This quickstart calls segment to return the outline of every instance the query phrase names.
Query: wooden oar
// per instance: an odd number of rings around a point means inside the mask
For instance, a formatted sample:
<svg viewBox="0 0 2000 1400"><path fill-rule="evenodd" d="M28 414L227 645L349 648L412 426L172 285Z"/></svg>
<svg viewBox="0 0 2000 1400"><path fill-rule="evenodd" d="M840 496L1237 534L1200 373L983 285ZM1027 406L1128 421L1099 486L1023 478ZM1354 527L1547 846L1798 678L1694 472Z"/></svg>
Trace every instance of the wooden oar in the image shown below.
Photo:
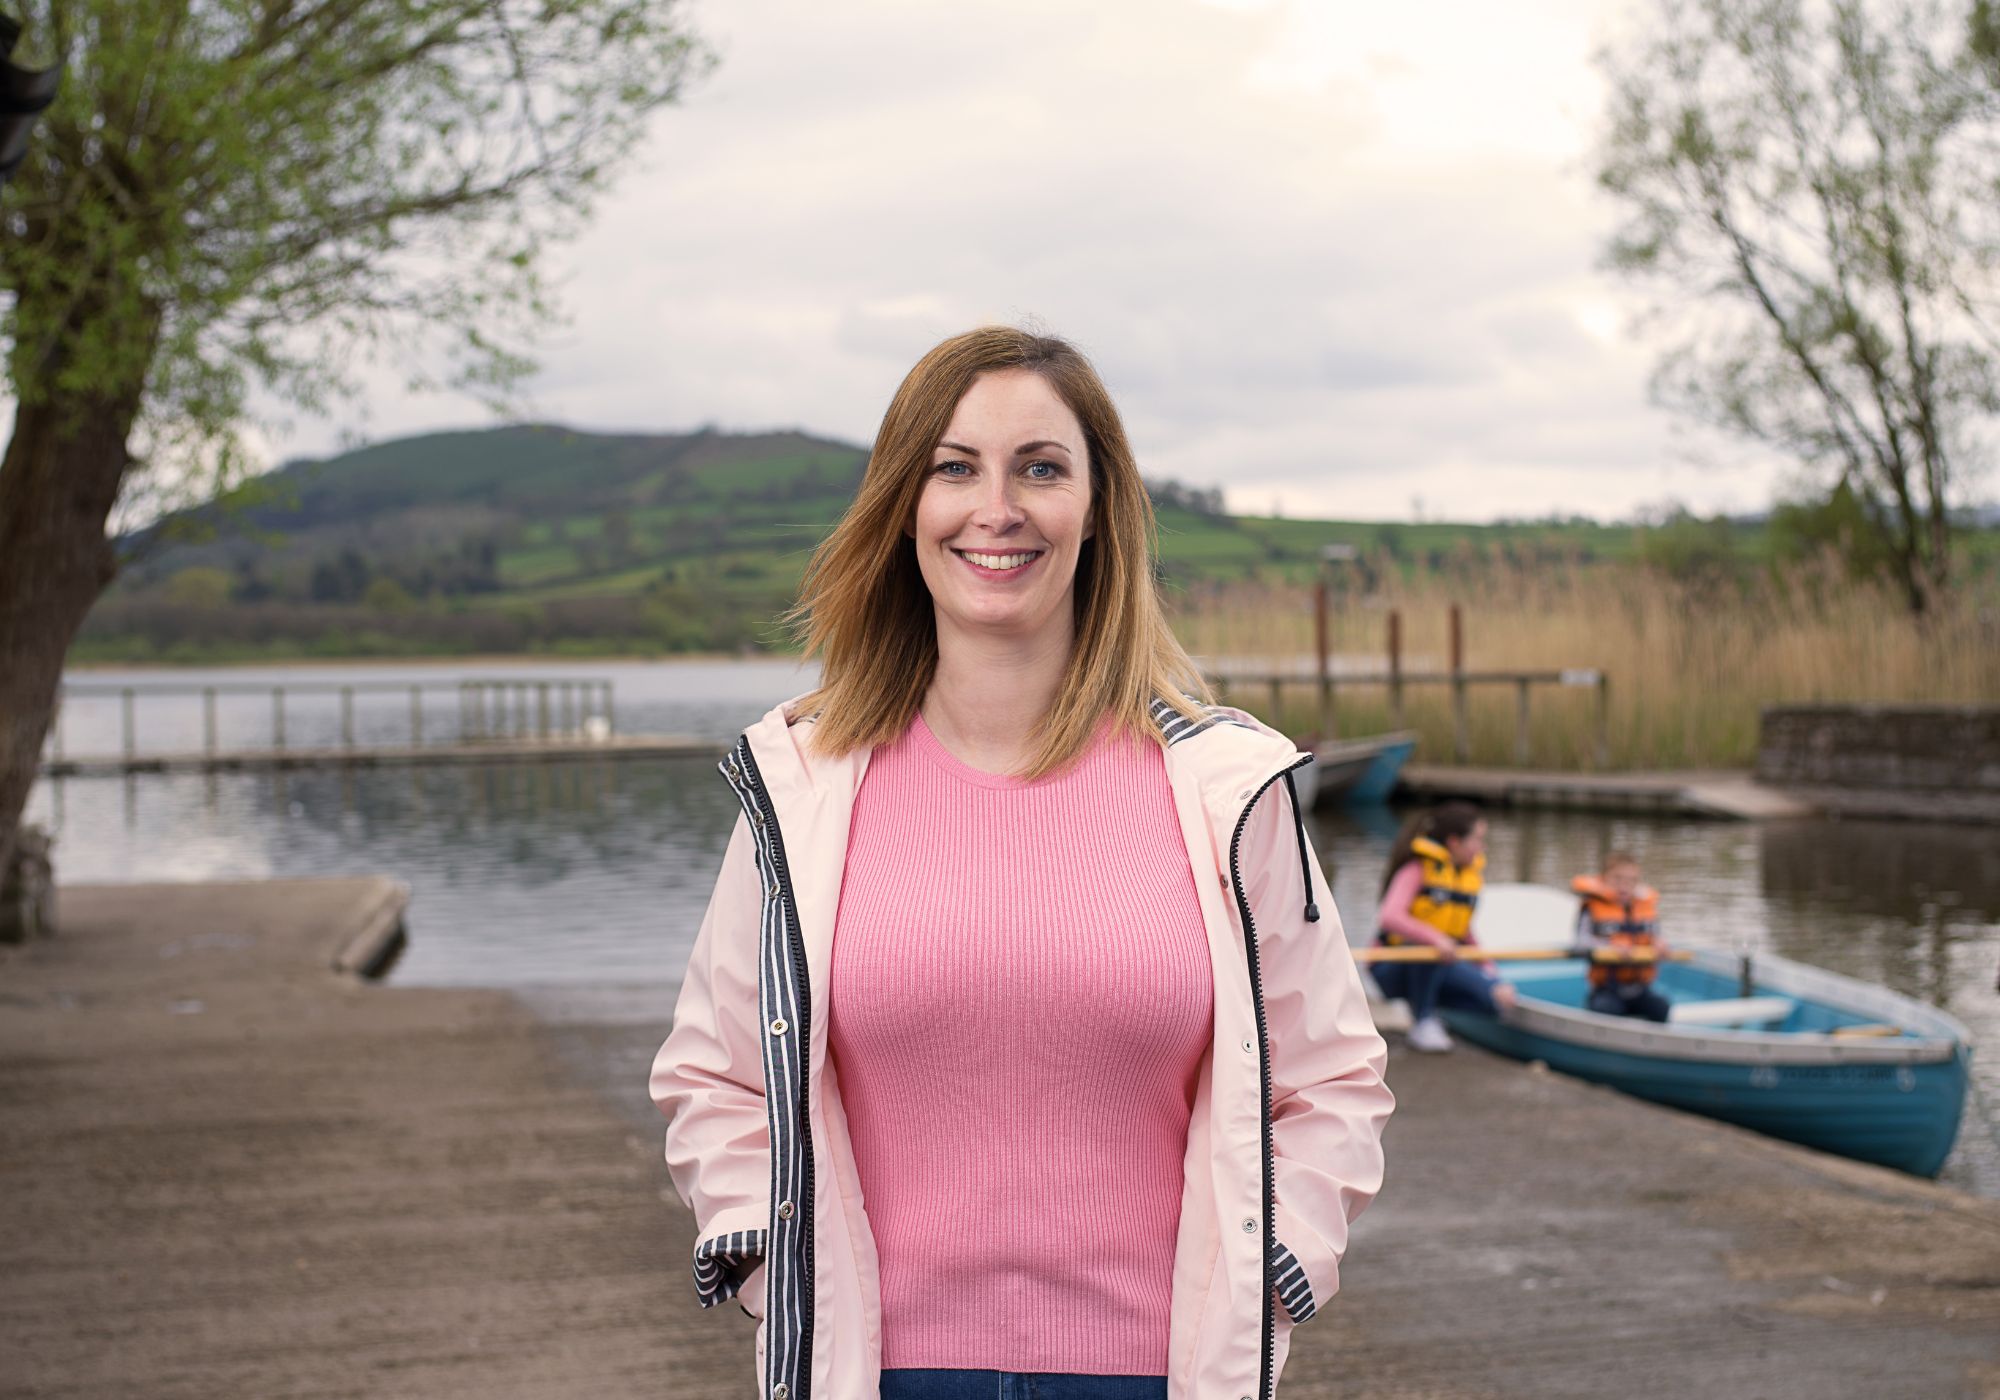
<svg viewBox="0 0 2000 1400"><path fill-rule="evenodd" d="M1679 950L1654 951L1650 950L1492 949L1471 946L1454 950L1458 961L1512 961L1586 959L1602 964L1643 964L1664 961L1687 961L1691 955ZM1364 963L1434 963L1440 961L1439 950L1429 945L1370 945L1353 950L1356 961Z"/></svg>
<svg viewBox="0 0 2000 1400"><path fill-rule="evenodd" d="M1897 1037L1903 1034L1902 1027L1886 1024L1872 1023L1837 1027L1829 1033L1835 1037Z"/></svg>

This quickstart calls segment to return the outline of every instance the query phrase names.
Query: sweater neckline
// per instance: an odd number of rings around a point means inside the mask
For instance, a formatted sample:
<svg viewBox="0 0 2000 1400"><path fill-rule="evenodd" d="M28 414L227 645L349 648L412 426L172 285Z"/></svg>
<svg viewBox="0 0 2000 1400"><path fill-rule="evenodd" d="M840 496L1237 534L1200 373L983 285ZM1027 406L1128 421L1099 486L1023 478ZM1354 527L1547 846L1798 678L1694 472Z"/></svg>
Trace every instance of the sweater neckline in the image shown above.
<svg viewBox="0 0 2000 1400"><path fill-rule="evenodd" d="M950 752L929 727L919 711L914 715L908 733L911 746L924 760L954 779L969 785L996 791L1022 791L1039 789L1057 782L1075 772L1082 762L1098 752L1106 741L1109 719L1103 722L1079 761L1067 768L1032 780L1008 774L992 773L969 765Z"/></svg>

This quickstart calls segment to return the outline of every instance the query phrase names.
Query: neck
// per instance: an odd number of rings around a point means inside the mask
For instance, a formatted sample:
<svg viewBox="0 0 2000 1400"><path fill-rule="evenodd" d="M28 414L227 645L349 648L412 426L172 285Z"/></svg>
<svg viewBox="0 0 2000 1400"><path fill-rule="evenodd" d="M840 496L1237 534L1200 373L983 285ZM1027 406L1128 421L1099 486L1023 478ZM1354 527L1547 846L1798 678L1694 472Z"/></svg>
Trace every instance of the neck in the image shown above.
<svg viewBox="0 0 2000 1400"><path fill-rule="evenodd" d="M1016 637L969 633L939 622L937 670L920 708L926 724L949 752L970 766L985 772L1013 773L1025 768L1041 741L1043 723L1054 704L1073 646L1073 632L1066 615L1060 623L1032 636Z"/></svg>

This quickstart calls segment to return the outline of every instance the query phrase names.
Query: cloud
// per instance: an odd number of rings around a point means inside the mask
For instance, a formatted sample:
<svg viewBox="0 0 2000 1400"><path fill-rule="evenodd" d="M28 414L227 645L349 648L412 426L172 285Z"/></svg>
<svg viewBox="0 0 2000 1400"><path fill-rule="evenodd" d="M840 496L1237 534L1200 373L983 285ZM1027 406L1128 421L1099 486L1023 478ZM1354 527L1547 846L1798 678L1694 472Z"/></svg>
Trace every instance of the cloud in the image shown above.
<svg viewBox="0 0 2000 1400"><path fill-rule="evenodd" d="M1617 332L1625 295L1593 268L1609 212L1595 204L1585 162L1598 91L1586 58L1602 23L1586 0L1546 0L1525 10L1458 3L1419 8L1182 0L925 4L912 0L741 0L695 12L724 53L717 75L654 126L641 161L602 202L593 229L557 262L571 320L545 337L527 412L591 428L803 427L866 442L906 367L941 336L982 321L1035 318L1090 350L1118 397L1148 469L1225 489L1244 508L1398 517L1419 494L1433 515L1525 514L1570 508L1615 515L1674 490L1696 503L1755 504L1770 466L1708 478L1682 464L1665 419L1644 400L1649 355ZM386 373L372 378L370 431L378 436L471 420L462 404L404 397Z"/></svg>

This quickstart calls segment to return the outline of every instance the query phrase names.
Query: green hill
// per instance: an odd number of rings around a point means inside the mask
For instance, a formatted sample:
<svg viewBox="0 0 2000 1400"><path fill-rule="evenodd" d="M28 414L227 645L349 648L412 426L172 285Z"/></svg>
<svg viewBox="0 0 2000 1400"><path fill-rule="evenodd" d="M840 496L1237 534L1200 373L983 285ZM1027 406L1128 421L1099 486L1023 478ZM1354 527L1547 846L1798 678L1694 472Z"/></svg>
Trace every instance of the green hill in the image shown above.
<svg viewBox="0 0 2000 1400"><path fill-rule="evenodd" d="M867 457L863 447L801 433L615 435L544 425L401 438L321 461L291 463L220 501L171 517L124 541L125 567L84 628L75 659L212 661L272 657L543 651L586 653L724 649L783 644L774 620L793 597L810 552L852 498ZM1250 580L1299 581L1315 575L1324 545L1351 545L1367 569L1444 570L1473 557L1522 567L1660 555L1673 567L1763 553L1762 527L1714 520L1645 531L1581 521L1480 525L1339 522L1227 516L1216 492L1152 482L1160 524L1161 573L1170 592Z"/></svg>

